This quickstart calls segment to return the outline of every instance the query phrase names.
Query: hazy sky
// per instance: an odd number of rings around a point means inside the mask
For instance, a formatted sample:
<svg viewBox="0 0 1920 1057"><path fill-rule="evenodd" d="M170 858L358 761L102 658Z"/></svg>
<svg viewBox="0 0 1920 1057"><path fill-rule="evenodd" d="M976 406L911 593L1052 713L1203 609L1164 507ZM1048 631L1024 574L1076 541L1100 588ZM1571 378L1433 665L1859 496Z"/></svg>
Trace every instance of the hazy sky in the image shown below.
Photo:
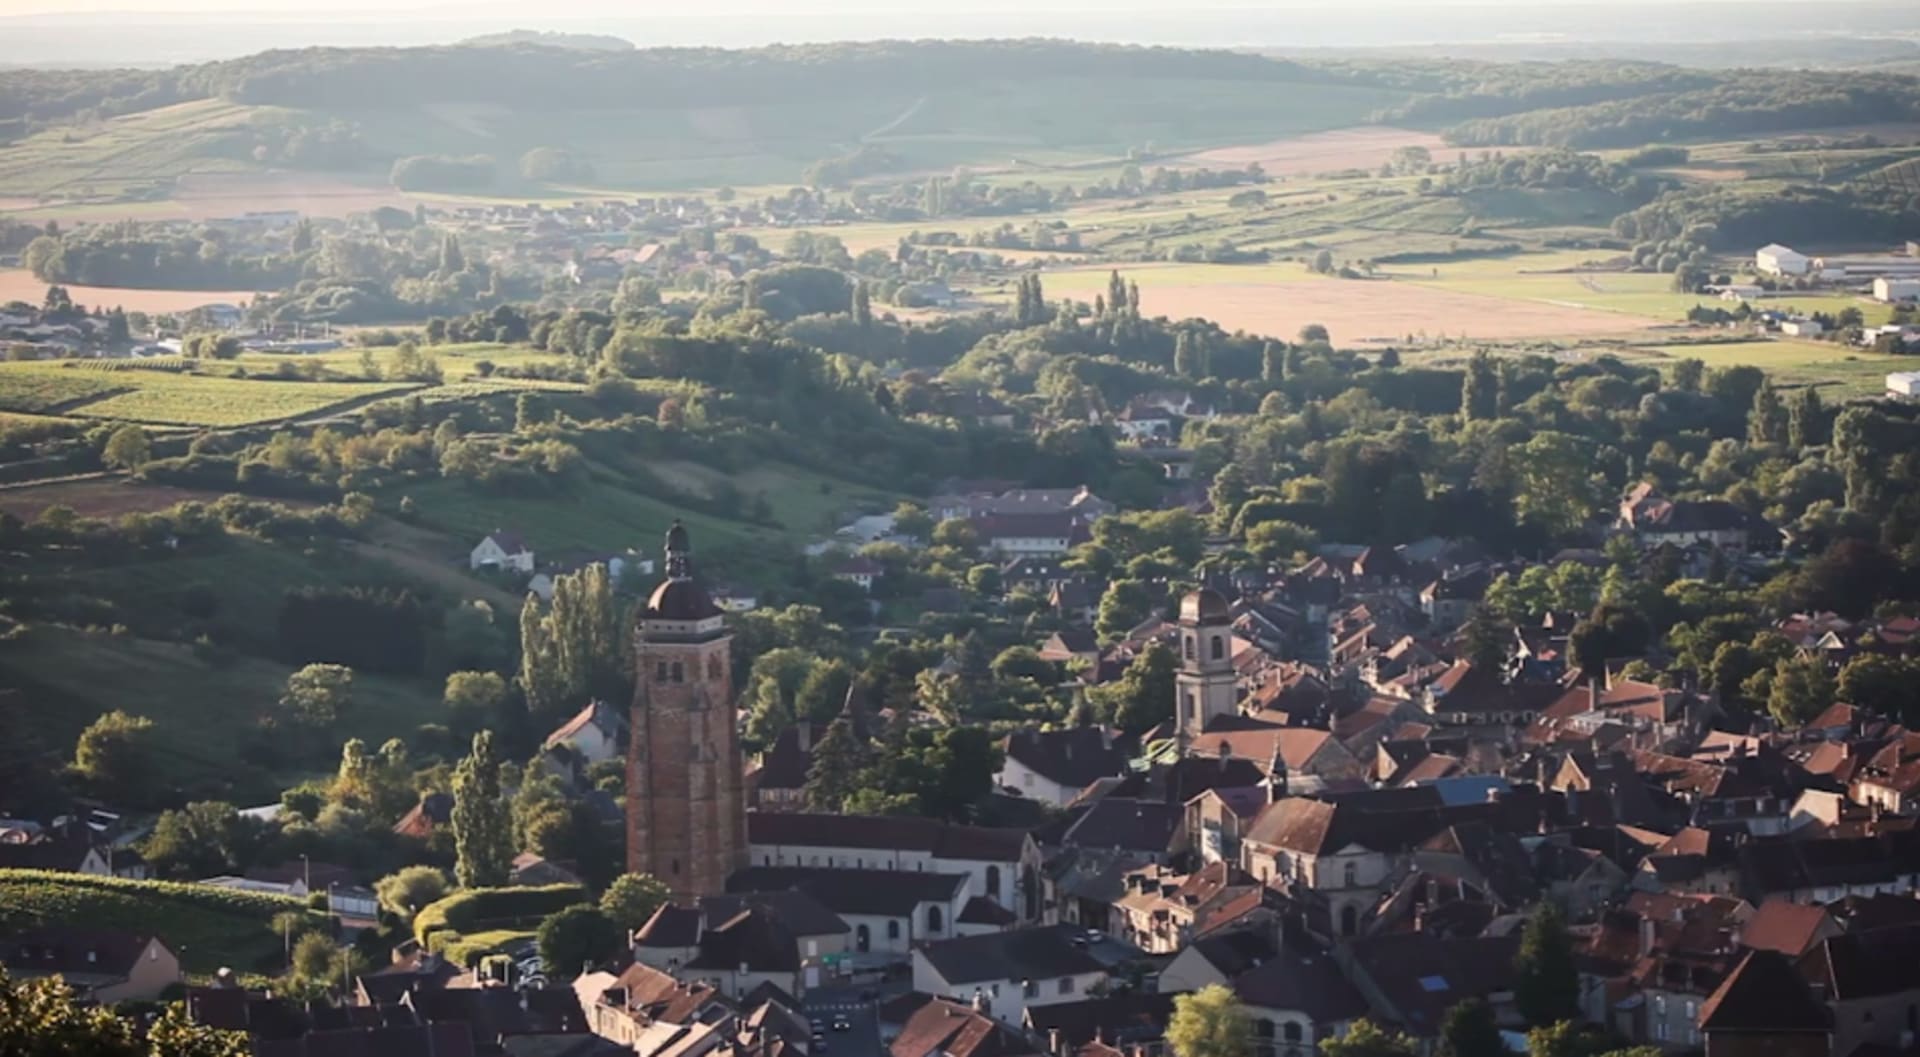
<svg viewBox="0 0 1920 1057"><path fill-rule="evenodd" d="M472 3L450 3L446 0L350 0L330 3L326 0L0 0L0 16L111 11L158 15L172 13L327 14L331 16L404 13L410 16L443 13L451 18L524 12L530 20L609 17L638 18L679 15L711 16L723 12L765 12L791 16L806 13L848 13L871 11L902 15L923 4L930 10L952 11L949 0L801 0L703 0L690 6L685 0L482 0ZM1198 6L1213 9L1336 8L1357 14L1369 8L1511 5L1538 7L1540 0L1216 0L1199 0ZM977 0L966 5L970 10L1127 10L1170 11L1180 5L1151 0ZM1617 3L1660 3L1666 0L1613 0ZM1744 2L1740 0L1691 0L1695 2Z"/></svg>

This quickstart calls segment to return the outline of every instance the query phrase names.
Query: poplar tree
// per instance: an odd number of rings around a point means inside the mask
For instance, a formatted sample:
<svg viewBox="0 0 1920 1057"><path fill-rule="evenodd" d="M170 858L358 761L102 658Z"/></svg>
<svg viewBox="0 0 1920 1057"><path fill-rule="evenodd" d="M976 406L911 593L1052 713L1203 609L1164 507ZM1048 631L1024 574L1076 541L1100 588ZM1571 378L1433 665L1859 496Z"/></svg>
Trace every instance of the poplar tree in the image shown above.
<svg viewBox="0 0 1920 1057"><path fill-rule="evenodd" d="M852 293L851 314L856 325L864 330L871 327L873 320L869 287L865 280L858 280L854 285Z"/></svg>
<svg viewBox="0 0 1920 1057"><path fill-rule="evenodd" d="M507 882L514 853L511 836L510 804L502 794L499 760L495 754L491 731L482 731L474 736L470 754L457 765L452 782L454 802L450 822L456 850L456 879L462 888L499 887Z"/></svg>
<svg viewBox="0 0 1920 1057"><path fill-rule="evenodd" d="M1763 380L1755 394L1748 420L1748 439L1751 444L1777 444L1785 440L1788 432L1788 414L1770 380Z"/></svg>

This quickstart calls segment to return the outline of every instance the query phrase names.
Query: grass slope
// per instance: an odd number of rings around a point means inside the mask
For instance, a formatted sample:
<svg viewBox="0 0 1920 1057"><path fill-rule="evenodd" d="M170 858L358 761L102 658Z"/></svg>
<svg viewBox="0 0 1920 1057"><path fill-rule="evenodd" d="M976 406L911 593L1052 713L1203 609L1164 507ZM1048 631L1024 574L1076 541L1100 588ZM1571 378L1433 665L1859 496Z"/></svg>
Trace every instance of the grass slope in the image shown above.
<svg viewBox="0 0 1920 1057"><path fill-rule="evenodd" d="M184 645L37 625L0 642L0 669L21 691L38 726L35 732L41 743L67 754L81 731L99 715L116 708L154 719L165 782L199 796L216 794L245 804L272 799L282 789L305 776L304 772L275 774L243 759L240 751L258 716L274 707L292 668L247 656L216 665L200 660ZM361 673L355 679L354 706L325 750L313 749L311 758L329 757L347 737L361 737L376 745L388 738L411 736L420 724L440 720L439 696L423 683L409 683ZM298 752L314 747L288 747Z"/></svg>
<svg viewBox="0 0 1920 1057"><path fill-rule="evenodd" d="M295 899L170 882L125 880L55 872L0 869L0 929L20 929L44 925L119 930L157 936L179 956L186 971L207 974L224 967L246 972L280 969L284 955L283 939L272 932L271 919L280 912L303 909L304 904Z"/></svg>

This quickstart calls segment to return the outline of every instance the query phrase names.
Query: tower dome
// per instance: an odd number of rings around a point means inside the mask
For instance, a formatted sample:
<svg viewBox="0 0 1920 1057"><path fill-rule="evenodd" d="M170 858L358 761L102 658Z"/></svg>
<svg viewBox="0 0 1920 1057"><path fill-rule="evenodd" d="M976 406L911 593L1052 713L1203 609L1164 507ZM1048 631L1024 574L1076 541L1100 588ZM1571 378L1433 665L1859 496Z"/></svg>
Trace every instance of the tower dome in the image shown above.
<svg viewBox="0 0 1920 1057"><path fill-rule="evenodd" d="M1186 594L1180 602L1179 620L1182 624L1205 625L1230 623L1232 619L1231 606L1223 595L1209 586Z"/></svg>

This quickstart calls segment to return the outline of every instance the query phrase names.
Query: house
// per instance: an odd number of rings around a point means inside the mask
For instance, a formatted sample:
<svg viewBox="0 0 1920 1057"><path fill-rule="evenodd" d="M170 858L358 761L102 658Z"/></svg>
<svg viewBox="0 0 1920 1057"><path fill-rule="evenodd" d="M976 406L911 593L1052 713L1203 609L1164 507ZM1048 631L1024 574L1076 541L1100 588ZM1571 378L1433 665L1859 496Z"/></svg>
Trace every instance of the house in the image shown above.
<svg viewBox="0 0 1920 1057"><path fill-rule="evenodd" d="M962 1003L940 998L922 1005L907 1019L889 1045L889 1057L1041 1057L1040 1050L1019 1031L996 1017L989 999L980 1004Z"/></svg>
<svg viewBox="0 0 1920 1057"><path fill-rule="evenodd" d="M729 995L743 996L768 983L789 995L802 995L810 982L805 966L844 952L848 933L847 922L809 896L797 890L702 898L695 906L664 904L633 936L633 956L637 962L689 979L698 979Z"/></svg>
<svg viewBox="0 0 1920 1057"><path fill-rule="evenodd" d="M543 749L548 750L564 745L583 763L590 765L624 757L628 720L621 710L603 701L596 700L589 703L565 723L550 733L543 743Z"/></svg>
<svg viewBox="0 0 1920 1057"><path fill-rule="evenodd" d="M1768 244L1755 253L1755 263L1757 270L1766 274L1782 276L1804 276L1810 271L1811 259L1787 247L1777 244Z"/></svg>
<svg viewBox="0 0 1920 1057"><path fill-rule="evenodd" d="M914 990L969 1002L977 995L987 1004L993 1017L1007 1024L1021 1024L1029 1006L1078 1001L1109 979L1105 965L1089 953L1081 930L1073 926L1053 925L947 940L915 948L912 957L912 978Z"/></svg>
<svg viewBox="0 0 1920 1057"><path fill-rule="evenodd" d="M1780 333L1790 336L1813 338L1821 336L1825 331L1825 327L1821 322L1809 318L1787 319L1780 323Z"/></svg>
<svg viewBox="0 0 1920 1057"><path fill-rule="evenodd" d="M1331 955L1307 942L1289 940L1271 958L1265 959L1235 977L1230 985L1254 1025L1254 1057L1316 1057L1321 1041L1344 1035L1353 1022L1369 1014L1367 999L1343 976Z"/></svg>
<svg viewBox="0 0 1920 1057"><path fill-rule="evenodd" d="M1519 935L1460 938L1439 938L1421 931L1361 938L1338 952L1354 988L1365 997L1371 1016L1396 1024L1416 1039L1436 1038L1448 1010L1469 997L1481 997L1493 1005L1498 1018L1505 1003L1498 998L1511 993L1517 976L1514 964L1519 946Z"/></svg>
<svg viewBox="0 0 1920 1057"><path fill-rule="evenodd" d="M1836 1050L1827 1012L1786 957L1774 951L1753 951L1744 957L1701 1007L1699 1028L1704 1040L1705 1057L1825 1057L1846 1051Z"/></svg>
<svg viewBox="0 0 1920 1057"><path fill-rule="evenodd" d="M1196 991L1211 985L1229 986L1242 975L1277 956L1280 947L1274 936L1258 931L1235 931L1202 938L1186 946L1163 966L1157 978L1159 992L1165 994Z"/></svg>
<svg viewBox="0 0 1920 1057"><path fill-rule="evenodd" d="M1268 932L1273 919L1266 897L1269 892L1226 862L1215 862L1188 873L1158 864L1148 864L1126 874L1124 893L1113 902L1115 930L1127 942L1152 955L1174 955L1194 939L1218 932L1253 929Z"/></svg>
<svg viewBox="0 0 1920 1057"><path fill-rule="evenodd" d="M1874 280L1873 295L1876 300L1887 303L1920 300L1920 279L1906 278L1891 278L1883 276Z"/></svg>
<svg viewBox="0 0 1920 1057"><path fill-rule="evenodd" d="M1091 539L1086 522L1073 513L1023 513L1019 514L994 514L974 518L972 522L981 547L1008 558L1031 556L1056 557L1066 555L1073 546Z"/></svg>
<svg viewBox="0 0 1920 1057"><path fill-rule="evenodd" d="M1920 927L1902 926L1845 934L1828 938L1807 954L1799 963L1800 974L1828 1001L1834 1054L1851 1054L1861 1045L1871 1043L1904 1050L1912 1045L1915 1009L1920 1007L1920 959L1914 956L1920 942Z"/></svg>
<svg viewBox="0 0 1920 1057"><path fill-rule="evenodd" d="M969 903L969 878L967 874L881 869L751 866L735 872L727 881L729 894L760 901L775 893L801 892L844 921L842 950L860 954L906 955L910 947L960 934L960 920Z"/></svg>
<svg viewBox="0 0 1920 1057"><path fill-rule="evenodd" d="M1920 372L1893 372L1886 375L1886 387L1887 395L1892 398L1908 400L1920 399Z"/></svg>
<svg viewBox="0 0 1920 1057"><path fill-rule="evenodd" d="M822 867L833 870L877 870L968 875L967 894L984 897L1031 920L1038 911L1019 898L1038 899L1037 886L1021 875L1031 841L1026 831L962 825L918 817L841 815L820 813L755 811L748 814L749 865Z"/></svg>
<svg viewBox="0 0 1920 1057"><path fill-rule="evenodd" d="M522 852L512 859L509 875L509 885L521 887L535 887L555 885L581 885L582 880L572 867L565 863L548 859L530 852Z"/></svg>
<svg viewBox="0 0 1920 1057"><path fill-rule="evenodd" d="M1139 1053L1138 1046L1150 1052L1158 1051L1173 1012L1175 995L1122 990L1103 996L1085 998L1079 1001L1028 1006L1023 1025L1031 1038L1047 1040L1048 1053L1072 1052L1079 1057L1109 1057L1113 1054Z"/></svg>
<svg viewBox="0 0 1920 1057"><path fill-rule="evenodd" d="M1082 625L1063 629L1052 634L1038 649L1041 660L1059 664L1071 664L1077 661L1091 666L1099 660L1100 650L1097 638L1093 630Z"/></svg>
<svg viewBox="0 0 1920 1057"><path fill-rule="evenodd" d="M758 608L757 593L750 589L734 585L714 584L709 589L710 597L717 608L727 613L741 613L750 612Z"/></svg>
<svg viewBox="0 0 1920 1057"><path fill-rule="evenodd" d="M1739 552L1770 541L1775 535L1771 526L1762 519L1725 500L1689 501L1669 500L1644 483L1631 490L1621 504L1615 527L1620 530L1633 533L1644 548L1671 545L1682 548L1698 544Z"/></svg>
<svg viewBox="0 0 1920 1057"><path fill-rule="evenodd" d="M1129 739L1113 728L1098 726L1045 731L1031 730L1014 732L1001 740L1005 760L996 780L1001 789L1063 808L1073 802L1087 787L1099 779L1126 775L1132 747Z"/></svg>
<svg viewBox="0 0 1920 1057"><path fill-rule="evenodd" d="M885 573L884 567L867 557L857 555L848 558L836 565L832 573L834 579L853 584L870 593L873 589L874 585Z"/></svg>
<svg viewBox="0 0 1920 1057"><path fill-rule="evenodd" d="M1176 416L1162 406L1135 400L1114 416L1114 425L1124 439L1137 442L1145 440L1168 440L1172 438Z"/></svg>
<svg viewBox="0 0 1920 1057"><path fill-rule="evenodd" d="M529 575L535 571L534 553L519 534L497 528L480 541L470 552L469 561L471 570L509 571Z"/></svg>
<svg viewBox="0 0 1920 1057"><path fill-rule="evenodd" d="M14 932L0 941L0 963L13 978L21 979L59 976L83 999L104 1004L156 1000L169 988L184 981L177 955L159 938L128 932L44 926Z"/></svg>

